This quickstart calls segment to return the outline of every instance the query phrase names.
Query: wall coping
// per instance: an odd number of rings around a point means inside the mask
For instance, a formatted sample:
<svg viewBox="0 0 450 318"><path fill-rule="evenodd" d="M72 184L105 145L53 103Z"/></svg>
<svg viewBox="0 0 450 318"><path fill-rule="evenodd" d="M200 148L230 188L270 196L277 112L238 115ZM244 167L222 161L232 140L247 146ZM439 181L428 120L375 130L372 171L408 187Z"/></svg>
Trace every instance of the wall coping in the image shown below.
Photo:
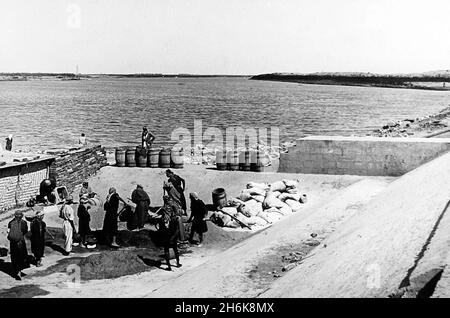
<svg viewBox="0 0 450 318"><path fill-rule="evenodd" d="M366 141L381 142L404 143L416 142L417 143L450 143L450 138L411 138L407 137L403 138L399 137L381 137L365 136L361 137L351 136L322 136L310 136L302 138L296 139L299 141L307 140L326 141Z"/></svg>

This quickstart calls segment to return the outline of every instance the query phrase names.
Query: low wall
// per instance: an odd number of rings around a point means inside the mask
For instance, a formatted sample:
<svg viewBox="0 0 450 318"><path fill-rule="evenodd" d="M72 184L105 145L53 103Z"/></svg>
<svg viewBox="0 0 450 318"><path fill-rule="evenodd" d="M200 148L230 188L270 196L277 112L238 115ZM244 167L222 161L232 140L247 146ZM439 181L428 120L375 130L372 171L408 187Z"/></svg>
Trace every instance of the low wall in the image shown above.
<svg viewBox="0 0 450 318"><path fill-rule="evenodd" d="M288 153L281 154L279 172L321 174L383 176L399 176L404 174L450 150L450 139L444 138L393 138L359 137L314 136L298 139L295 146L290 148Z"/></svg>
<svg viewBox="0 0 450 318"><path fill-rule="evenodd" d="M4 166L0 168L0 213L12 208L23 205L32 197L38 194L40 183L43 179L48 178L49 172L49 166L51 163L52 159L46 158L24 163L17 163Z"/></svg>
<svg viewBox="0 0 450 318"><path fill-rule="evenodd" d="M50 168L50 177L54 177L56 180L58 185L66 186L70 193L75 187L79 185L89 177L95 174L98 170L107 165L106 149L101 146L94 146L96 147L78 149L69 151L63 150L48 152L56 157Z"/></svg>

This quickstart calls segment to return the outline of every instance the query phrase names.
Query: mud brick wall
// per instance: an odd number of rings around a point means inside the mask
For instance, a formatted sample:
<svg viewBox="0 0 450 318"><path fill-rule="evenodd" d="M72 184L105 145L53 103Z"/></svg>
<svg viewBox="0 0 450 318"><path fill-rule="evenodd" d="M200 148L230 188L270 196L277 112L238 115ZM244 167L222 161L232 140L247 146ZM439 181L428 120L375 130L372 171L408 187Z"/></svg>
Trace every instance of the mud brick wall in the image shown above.
<svg viewBox="0 0 450 318"><path fill-rule="evenodd" d="M50 167L50 177L54 177L57 181L58 186L66 186L70 193L75 187L76 187L103 167L107 165L106 149L101 146L96 146L90 148L57 153L57 152L51 154L57 157Z"/></svg>
<svg viewBox="0 0 450 318"><path fill-rule="evenodd" d="M412 170L450 150L450 139L444 138L391 138L314 136L297 140L296 146L289 148L289 153L281 154L279 172L318 174L381 176L400 176Z"/></svg>
<svg viewBox="0 0 450 318"><path fill-rule="evenodd" d="M23 205L32 197L36 196L39 192L39 187L42 180L48 178L50 161L44 160L45 161L32 162L22 165L14 165L0 169L0 213L12 208Z"/></svg>

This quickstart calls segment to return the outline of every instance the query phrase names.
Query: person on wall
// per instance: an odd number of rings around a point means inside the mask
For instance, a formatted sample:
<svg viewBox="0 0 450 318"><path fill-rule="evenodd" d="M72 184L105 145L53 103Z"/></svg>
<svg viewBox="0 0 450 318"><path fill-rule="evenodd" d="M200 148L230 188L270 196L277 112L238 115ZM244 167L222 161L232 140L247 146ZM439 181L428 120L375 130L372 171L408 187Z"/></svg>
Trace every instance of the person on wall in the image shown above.
<svg viewBox="0 0 450 318"><path fill-rule="evenodd" d="M142 136L142 148L145 149L149 149L155 139L155 136L150 132L146 126L143 127Z"/></svg>
<svg viewBox="0 0 450 318"><path fill-rule="evenodd" d="M6 151L12 151L13 143L13 136L11 133L6 139L6 148L5 146Z"/></svg>

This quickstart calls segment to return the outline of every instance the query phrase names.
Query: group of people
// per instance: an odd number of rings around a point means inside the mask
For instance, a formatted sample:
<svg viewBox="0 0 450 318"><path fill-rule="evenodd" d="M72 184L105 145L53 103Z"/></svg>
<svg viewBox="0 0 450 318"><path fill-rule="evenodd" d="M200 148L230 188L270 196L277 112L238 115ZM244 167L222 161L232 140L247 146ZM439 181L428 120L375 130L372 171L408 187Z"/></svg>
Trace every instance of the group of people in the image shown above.
<svg viewBox="0 0 450 318"><path fill-rule="evenodd" d="M8 224L8 235L7 237L10 242L10 251L13 274L12 275L16 280L20 280L25 274L21 271L29 266L29 260L25 237L29 230L28 228L28 224L23 218L23 211L16 211L13 219ZM36 216L31 223L30 227L31 237L30 235L31 246L31 250L34 256L37 267L43 266L41 262L44 255L45 242L46 224L43 220L44 213L38 212Z"/></svg>
<svg viewBox="0 0 450 318"><path fill-rule="evenodd" d="M185 189L185 180L169 169L166 173L167 179L163 185L163 207L156 212L158 215L156 224L161 235L167 267L167 270L171 270L169 255L169 248L173 249L175 255L177 268L181 266L178 248L178 243L187 241L200 246L203 240L203 234L208 230L206 222L207 212L206 206L196 193L190 193L190 215L186 222L192 223L191 230L188 238L184 230L183 217L187 217L187 206L184 193ZM54 180L43 180L40 195L42 202L58 204L59 217L63 220L62 225L64 236L64 255L70 255L74 246L80 245L85 248L89 248L88 238L92 232L90 227L91 217L89 211L97 194L93 192L88 183L84 182L79 194L79 201L77 213L78 219L78 231L75 225L75 212L73 208L74 201L71 195L64 198L61 192L56 200L54 193L55 185ZM21 271L29 266L28 256L25 235L29 232L28 224L23 218L23 212L16 211L13 219L8 223L8 239L10 243L10 251L14 277L18 280L25 274ZM116 188L111 187L103 206L105 213L103 221L102 233L106 243L115 248L120 247L118 243L118 224L120 201L125 206L129 205L117 192ZM33 219L30 226L30 232L31 249L37 266L41 266L45 248L46 224L43 219L45 214L40 210ZM149 216L150 196L139 183L132 193L131 200L135 205L135 211L132 216L134 231L142 230ZM194 239L194 234L198 234L198 243Z"/></svg>

